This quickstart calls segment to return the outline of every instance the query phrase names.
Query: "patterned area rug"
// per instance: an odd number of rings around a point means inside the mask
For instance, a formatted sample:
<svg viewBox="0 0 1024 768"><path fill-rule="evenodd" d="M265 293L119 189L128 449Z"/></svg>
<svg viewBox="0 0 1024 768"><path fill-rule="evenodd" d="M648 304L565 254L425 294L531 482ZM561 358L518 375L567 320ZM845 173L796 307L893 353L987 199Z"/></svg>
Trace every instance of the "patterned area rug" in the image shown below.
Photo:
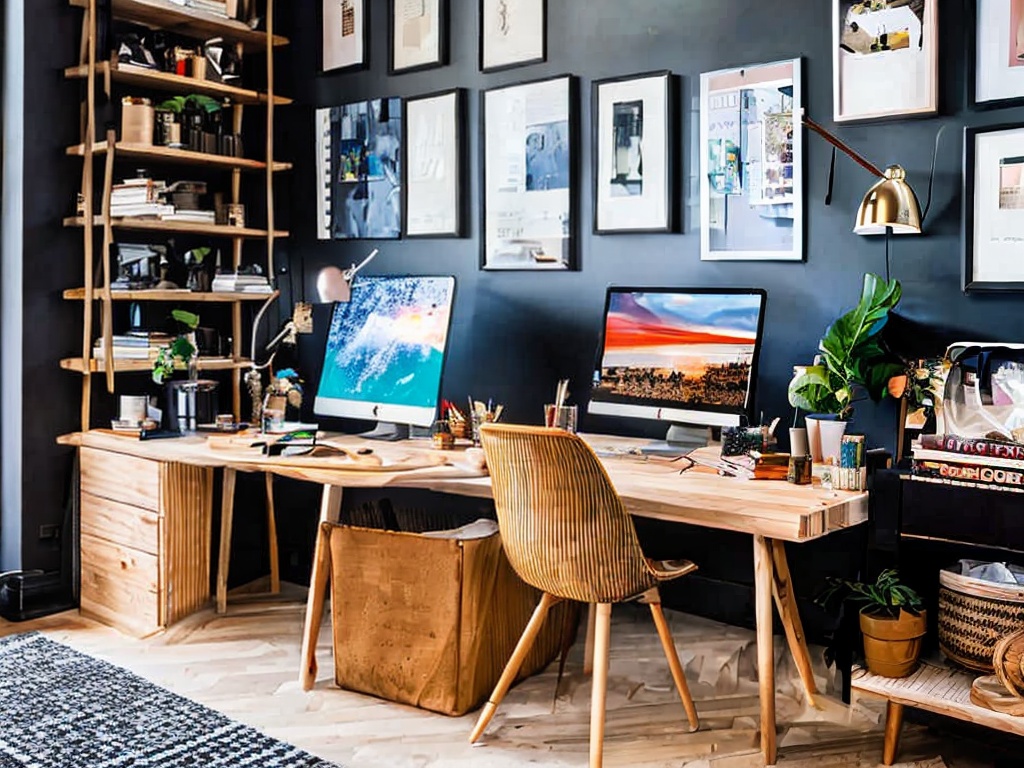
<svg viewBox="0 0 1024 768"><path fill-rule="evenodd" d="M337 767L157 686L125 670L52 641L35 632L0 639L0 768L315 768Z"/></svg>

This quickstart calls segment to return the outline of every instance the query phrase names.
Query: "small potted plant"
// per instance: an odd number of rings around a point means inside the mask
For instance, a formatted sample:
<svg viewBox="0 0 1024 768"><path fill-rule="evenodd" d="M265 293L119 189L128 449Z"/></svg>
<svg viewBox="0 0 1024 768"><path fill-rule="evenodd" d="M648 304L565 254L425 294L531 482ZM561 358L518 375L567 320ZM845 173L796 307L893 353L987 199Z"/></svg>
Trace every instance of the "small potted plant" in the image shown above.
<svg viewBox="0 0 1024 768"><path fill-rule="evenodd" d="M195 333L199 323L199 316L191 312L176 309L171 312L172 317L186 329L184 333L179 333L170 343L159 350L154 362L152 372L152 379L157 384L164 384L173 374L177 369L179 362L183 362L189 373L189 379L196 379L198 375L197 364L198 350Z"/></svg>
<svg viewBox="0 0 1024 768"><path fill-rule="evenodd" d="M912 588L900 582L896 570L888 569L881 572L874 584L833 578L829 580L827 588L818 599L819 604L825 604L839 598L852 603L863 604L859 612L859 621L863 639L865 660L869 671L880 676L896 678L909 676L917 667L924 635L927 631L926 614L920 597Z"/></svg>

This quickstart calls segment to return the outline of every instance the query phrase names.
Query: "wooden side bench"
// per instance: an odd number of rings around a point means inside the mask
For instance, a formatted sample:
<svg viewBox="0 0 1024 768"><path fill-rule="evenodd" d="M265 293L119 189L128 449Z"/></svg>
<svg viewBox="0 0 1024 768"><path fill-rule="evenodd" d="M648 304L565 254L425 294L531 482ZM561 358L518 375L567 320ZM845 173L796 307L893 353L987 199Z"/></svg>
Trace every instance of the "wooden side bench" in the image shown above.
<svg viewBox="0 0 1024 768"><path fill-rule="evenodd" d="M852 689L862 693L877 696L887 699L887 707L883 754L883 763L888 766L895 762L903 716L904 707L908 706L1024 737L1024 718L999 713L972 703L970 696L972 684L976 675L934 664L922 663L918 670L909 677L896 679L874 675L861 668L853 668Z"/></svg>

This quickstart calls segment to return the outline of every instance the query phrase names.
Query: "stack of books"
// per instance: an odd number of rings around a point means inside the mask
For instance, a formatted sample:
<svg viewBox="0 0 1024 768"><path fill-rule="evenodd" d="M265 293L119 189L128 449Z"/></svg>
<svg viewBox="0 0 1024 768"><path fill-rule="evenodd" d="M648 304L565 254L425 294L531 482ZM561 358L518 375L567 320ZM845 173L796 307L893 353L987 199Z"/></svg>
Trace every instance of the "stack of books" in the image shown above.
<svg viewBox="0 0 1024 768"><path fill-rule="evenodd" d="M110 216L115 217L155 217L163 214L174 213L174 206L161 201L161 193L165 191L166 183L146 178L133 178L113 186L110 199Z"/></svg>
<svg viewBox="0 0 1024 768"><path fill-rule="evenodd" d="M155 359L160 349L171 343L173 337L168 334L157 332L136 331L121 335L112 336L112 343L113 359L118 360L151 360ZM96 339L93 350L93 357L99 359L105 358L103 337Z"/></svg>
<svg viewBox="0 0 1024 768"><path fill-rule="evenodd" d="M229 18L229 0L173 0L174 4L190 7L222 17ZM236 5L235 0L231 0L230 5L233 9ZM230 16L234 16L233 12Z"/></svg>
<svg viewBox="0 0 1024 768"><path fill-rule="evenodd" d="M226 292L263 293L268 294L274 292L266 276L262 275L238 273L223 273L215 276L212 285L212 292Z"/></svg>
<svg viewBox="0 0 1024 768"><path fill-rule="evenodd" d="M1024 444L980 438L966 438L953 435L924 435L914 445L912 455L912 478L919 481L1014 492L1024 492Z"/></svg>
<svg viewBox="0 0 1024 768"><path fill-rule="evenodd" d="M216 224L216 216L214 211L200 210L176 209L172 207L170 213L160 213L160 219L164 221L171 221L190 222L206 224Z"/></svg>

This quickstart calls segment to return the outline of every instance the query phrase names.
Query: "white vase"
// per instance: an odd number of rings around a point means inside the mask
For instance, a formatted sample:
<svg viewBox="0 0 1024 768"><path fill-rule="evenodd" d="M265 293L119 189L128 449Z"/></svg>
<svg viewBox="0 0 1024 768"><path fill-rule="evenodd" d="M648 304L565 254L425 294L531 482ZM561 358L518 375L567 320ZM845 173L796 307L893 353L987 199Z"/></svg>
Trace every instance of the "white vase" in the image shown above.
<svg viewBox="0 0 1024 768"><path fill-rule="evenodd" d="M821 421L820 426L820 445L822 460L826 463L839 464L840 459L842 439L847 426L847 421Z"/></svg>
<svg viewBox="0 0 1024 768"><path fill-rule="evenodd" d="M820 463L822 459L821 451L820 432L820 428L821 420L807 416L805 420L808 448L813 463Z"/></svg>

